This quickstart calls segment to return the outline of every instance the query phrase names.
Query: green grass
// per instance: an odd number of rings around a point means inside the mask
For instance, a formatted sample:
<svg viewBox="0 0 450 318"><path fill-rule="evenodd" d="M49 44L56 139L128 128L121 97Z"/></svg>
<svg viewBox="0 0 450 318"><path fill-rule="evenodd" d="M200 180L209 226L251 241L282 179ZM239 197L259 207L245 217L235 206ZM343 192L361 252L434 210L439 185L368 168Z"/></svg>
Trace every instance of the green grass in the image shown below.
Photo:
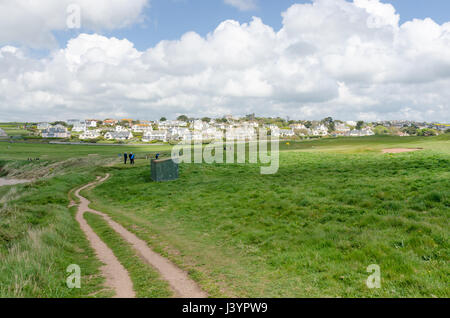
<svg viewBox="0 0 450 318"><path fill-rule="evenodd" d="M184 165L180 167L181 179L167 183L154 183L149 180L149 169L147 165L139 165L133 169L119 167L112 169L112 178L91 192L90 197L97 208L108 213L116 220L184 268L213 296L272 297L449 297L449 270L448 217L450 210L450 163L448 139L441 138L430 139L370 138L365 152L362 141L336 139L313 142L323 151L281 151L280 170L276 175L261 176L257 165ZM382 289L367 289L365 282L368 276L366 269L369 264L381 265ZM390 155L385 155L373 150L399 146L414 147L419 145L426 149L419 152Z"/></svg>
<svg viewBox="0 0 450 318"><path fill-rule="evenodd" d="M0 159L9 160L25 160L28 158L39 158L42 160L48 160L52 161L59 160L65 160L73 158L79 158L89 156L99 156L99 161L106 157L109 158L119 159L119 154L123 154L125 152L132 152L136 153L138 157L144 157L148 154L155 154L156 152L169 151L170 147L169 145L143 146L131 146L127 145L123 146L79 145L61 145L51 144L29 143L16 143L0 142Z"/></svg>
<svg viewBox="0 0 450 318"><path fill-rule="evenodd" d="M388 136L350 137L326 138L300 141L301 142L284 141L280 142L280 151L298 151L319 152L342 153L378 153L385 148L423 148L427 150L431 150L450 154L450 134L445 134L434 137L400 137Z"/></svg>
<svg viewBox="0 0 450 318"><path fill-rule="evenodd" d="M120 262L126 269L130 275L137 298L163 298L172 297L172 293L167 283L167 282L161 280L158 273L148 265L138 256L133 248L114 231L102 217L91 213L86 213L84 216L90 225L99 236L112 250Z"/></svg>
<svg viewBox="0 0 450 318"><path fill-rule="evenodd" d="M85 237L74 217L75 208L67 209L68 202L67 192L72 188L92 180L90 172L77 170L70 173L24 185L0 187L0 297L99 297L111 295L102 288L104 279L99 275L100 262L96 258ZM65 269L71 264L77 264L81 267L82 281L81 289L70 289L65 285L68 274ZM24 162L22 166L29 164Z"/></svg>
<svg viewBox="0 0 450 318"><path fill-rule="evenodd" d="M111 292L103 290L103 280L99 275L99 263L74 218L74 208L68 209L69 191L94 179L98 173L111 172L111 179L87 193L96 208L109 214L116 220L187 271L212 296L269 297L449 297L449 244L450 134L436 137L406 137L330 138L281 144L280 170L276 175L262 176L258 165L194 165L184 164L180 166L180 180L167 183L151 183L149 163L139 158L135 167L110 164L121 161L117 154L132 151L142 158L147 154L169 151L169 146L123 146L59 145L0 142L0 174L20 178L41 178L33 183L0 188L0 297L90 297L111 296ZM87 219L115 252L129 271L141 297L163 297L165 287L128 246L99 219L89 215ZM366 267L371 264L381 265L382 289L372 291L366 287ZM65 284L69 264L80 264L83 276L81 289L68 289ZM389 155L382 154L381 149L394 147L425 148L419 152ZM26 162L27 157L41 157L41 162Z"/></svg>

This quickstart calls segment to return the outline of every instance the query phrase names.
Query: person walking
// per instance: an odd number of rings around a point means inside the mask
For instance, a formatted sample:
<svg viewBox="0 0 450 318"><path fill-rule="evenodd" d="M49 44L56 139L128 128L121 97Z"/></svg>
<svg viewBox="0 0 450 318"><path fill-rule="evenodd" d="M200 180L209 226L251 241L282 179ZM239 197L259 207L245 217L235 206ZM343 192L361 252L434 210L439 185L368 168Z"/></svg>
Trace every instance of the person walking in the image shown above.
<svg viewBox="0 0 450 318"><path fill-rule="evenodd" d="M130 164L133 165L134 165L134 163L135 155L132 153L130 153Z"/></svg>
<svg viewBox="0 0 450 318"><path fill-rule="evenodd" d="M125 151L124 156L124 164L127 164L128 155Z"/></svg>

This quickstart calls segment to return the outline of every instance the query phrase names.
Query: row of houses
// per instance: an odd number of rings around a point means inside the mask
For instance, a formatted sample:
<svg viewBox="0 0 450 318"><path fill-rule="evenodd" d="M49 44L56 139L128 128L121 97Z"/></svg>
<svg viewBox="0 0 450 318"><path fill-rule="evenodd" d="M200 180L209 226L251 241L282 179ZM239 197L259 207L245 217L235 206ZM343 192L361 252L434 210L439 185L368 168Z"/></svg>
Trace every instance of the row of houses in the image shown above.
<svg viewBox="0 0 450 318"><path fill-rule="evenodd" d="M195 120L183 121L179 120L159 121L141 121L137 122L130 119L117 120L113 119L106 119L102 121L91 119L84 120L72 119L65 121L72 132L80 133L79 138L83 140L90 140L102 137L108 140L128 140L134 138L137 134L144 142L159 141L166 142L170 140L179 141L214 140L220 140L224 138L239 140L254 140L257 136L257 130L261 124L254 120L240 121L234 119L224 120ZM285 138L291 138L295 136L326 136L330 134L328 126L319 122L313 122L311 126L306 127L304 123L294 123L285 128L272 124L262 125L269 130L272 137ZM341 122L334 122L333 136L369 136L375 134L369 126L360 130L352 129L357 122ZM38 127L42 132L43 138L67 138L71 135L67 128L60 125L54 127L47 123L39 123Z"/></svg>
<svg viewBox="0 0 450 318"><path fill-rule="evenodd" d="M155 130L144 133L142 140L145 142L158 141L162 141L166 142L170 140L187 142L208 140L210 141L226 139L243 140L253 140L257 138L256 129L232 128L225 131L213 127L209 127L205 129L192 131L187 128L176 127L163 130Z"/></svg>

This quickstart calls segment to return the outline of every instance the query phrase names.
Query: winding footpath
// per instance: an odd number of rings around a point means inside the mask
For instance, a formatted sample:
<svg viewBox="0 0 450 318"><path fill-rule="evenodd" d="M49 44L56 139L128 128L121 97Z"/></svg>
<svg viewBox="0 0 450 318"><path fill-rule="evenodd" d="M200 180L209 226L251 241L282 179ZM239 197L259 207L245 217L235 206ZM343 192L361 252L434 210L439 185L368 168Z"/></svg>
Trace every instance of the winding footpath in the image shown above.
<svg viewBox="0 0 450 318"><path fill-rule="evenodd" d="M115 297L122 298L133 298L135 295L132 282L127 271L118 260L112 251L95 233L83 217L85 212L93 213L100 216L125 240L132 246L140 257L149 265L156 269L160 274L163 279L167 281L174 293L175 297L188 298L204 298L208 296L193 280L189 278L187 273L179 268L169 260L154 251L142 240L118 223L114 221L107 215L103 213L89 208L90 201L80 195L80 191L97 185L105 181L109 178L109 173L103 178L98 177L96 181L86 185L75 191L75 195L80 201L76 218L81 228L90 242L98 258L105 264L101 269L103 275L106 279L106 286L112 288L115 292Z"/></svg>

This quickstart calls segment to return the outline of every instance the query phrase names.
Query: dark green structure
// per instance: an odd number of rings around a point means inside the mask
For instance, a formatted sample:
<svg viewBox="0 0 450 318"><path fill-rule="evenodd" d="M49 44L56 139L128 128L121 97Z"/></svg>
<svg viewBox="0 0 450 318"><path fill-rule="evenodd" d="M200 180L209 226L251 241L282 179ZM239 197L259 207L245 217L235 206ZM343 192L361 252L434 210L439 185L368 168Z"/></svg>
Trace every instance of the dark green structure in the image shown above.
<svg viewBox="0 0 450 318"><path fill-rule="evenodd" d="M170 159L158 159L160 160L152 159L151 162L151 179L156 182L176 180L179 176L179 171L178 164L173 161L174 160Z"/></svg>

